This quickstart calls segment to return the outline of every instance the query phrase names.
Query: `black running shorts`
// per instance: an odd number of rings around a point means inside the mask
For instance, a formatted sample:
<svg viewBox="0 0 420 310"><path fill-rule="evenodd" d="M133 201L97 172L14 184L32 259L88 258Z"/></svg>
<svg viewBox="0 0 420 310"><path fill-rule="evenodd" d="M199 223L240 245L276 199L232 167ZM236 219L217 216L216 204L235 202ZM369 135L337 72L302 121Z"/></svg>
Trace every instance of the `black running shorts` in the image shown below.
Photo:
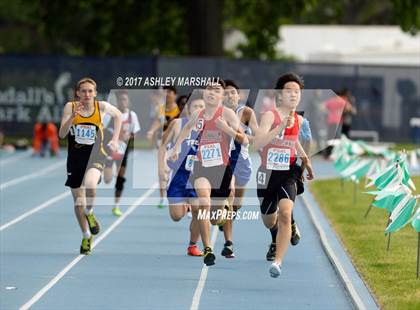
<svg viewBox="0 0 420 310"><path fill-rule="evenodd" d="M97 161L93 162L73 161L67 160L67 180L65 185L71 188L80 188L83 182L85 174L90 168L94 168L102 172L104 168L104 163Z"/></svg>
<svg viewBox="0 0 420 310"><path fill-rule="evenodd" d="M259 168L256 175L257 181L257 193L260 203L260 209L262 214L271 214L277 212L277 208L278 202L282 199L288 199L294 202L297 194L297 187L296 183L298 176L298 170L300 167L291 166L290 170L286 171L267 170L263 167Z"/></svg>
<svg viewBox="0 0 420 310"><path fill-rule="evenodd" d="M199 161L196 161L194 165L193 172L190 177L190 181L192 185L194 185L194 181L199 178L202 177L206 178L209 182L212 188L211 193L211 198L215 198L224 199L230 196L231 190L230 185L232 177L232 171L230 165L227 166L221 165L213 167L203 167Z"/></svg>

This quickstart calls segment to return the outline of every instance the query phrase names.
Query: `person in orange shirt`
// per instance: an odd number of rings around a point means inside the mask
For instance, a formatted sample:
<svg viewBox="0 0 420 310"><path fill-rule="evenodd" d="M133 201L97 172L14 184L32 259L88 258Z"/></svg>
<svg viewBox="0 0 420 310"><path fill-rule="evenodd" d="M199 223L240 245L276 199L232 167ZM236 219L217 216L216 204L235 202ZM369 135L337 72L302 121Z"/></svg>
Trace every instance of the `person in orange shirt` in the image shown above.
<svg viewBox="0 0 420 310"><path fill-rule="evenodd" d="M53 156L59 155L59 146L57 128L52 122L37 122L34 127L33 134L34 132L33 145L33 155L39 155L44 158L47 149L51 150L50 151L50 155Z"/></svg>
<svg viewBox="0 0 420 310"><path fill-rule="evenodd" d="M324 103L323 110L328 112L327 113L328 137L328 139L334 139L339 137L341 131L343 111L344 111L346 106L346 101L343 92L339 91L336 96L331 98Z"/></svg>

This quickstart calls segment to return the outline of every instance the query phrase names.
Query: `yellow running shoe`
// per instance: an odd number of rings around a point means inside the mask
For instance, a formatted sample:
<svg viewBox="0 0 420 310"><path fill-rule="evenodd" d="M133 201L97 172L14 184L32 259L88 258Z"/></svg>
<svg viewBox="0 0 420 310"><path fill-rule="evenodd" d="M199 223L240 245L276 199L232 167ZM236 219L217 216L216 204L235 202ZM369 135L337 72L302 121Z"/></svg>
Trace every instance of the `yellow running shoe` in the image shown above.
<svg viewBox="0 0 420 310"><path fill-rule="evenodd" d="M233 206L230 203L228 199L227 198L224 202L224 206L222 216L221 215L221 220L218 224L219 227L223 227L223 226L227 221L227 220L231 218L232 216L231 214L233 210Z"/></svg>
<svg viewBox="0 0 420 310"><path fill-rule="evenodd" d="M96 235L98 234L100 230L100 226L98 221L96 219L93 213L93 212L88 215L86 215L86 217L89 227L91 234Z"/></svg>
<svg viewBox="0 0 420 310"><path fill-rule="evenodd" d="M92 236L89 238L83 238L82 241L80 249L80 254L85 255L87 255L91 254L91 249L93 237Z"/></svg>
<svg viewBox="0 0 420 310"><path fill-rule="evenodd" d="M123 214L122 213L119 207L114 207L112 210L113 215L119 217Z"/></svg>

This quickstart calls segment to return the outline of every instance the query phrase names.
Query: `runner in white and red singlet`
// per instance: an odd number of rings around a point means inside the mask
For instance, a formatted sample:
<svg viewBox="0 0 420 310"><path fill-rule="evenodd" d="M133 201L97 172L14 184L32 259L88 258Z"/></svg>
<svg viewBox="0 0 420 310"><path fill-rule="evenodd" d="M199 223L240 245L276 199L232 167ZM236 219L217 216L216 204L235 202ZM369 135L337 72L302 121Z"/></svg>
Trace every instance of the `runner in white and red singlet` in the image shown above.
<svg viewBox="0 0 420 310"><path fill-rule="evenodd" d="M288 247L291 236L291 216L297 191L296 181L301 174L296 163L298 153L302 160L302 169L308 169L308 180L313 178L312 168L309 160L298 140L300 127L303 118L295 112L301 98L301 91L304 87L303 80L293 72L280 77L276 85L279 92L277 99L277 106L263 114L254 142L254 147L260 149L261 165L257 172L257 192L260 202L260 208L264 224L269 230L277 228L276 243L270 245L270 251L275 252L275 257L269 271L272 277L278 277L281 272L281 264Z"/></svg>
<svg viewBox="0 0 420 310"><path fill-rule="evenodd" d="M208 224L209 220L214 225L222 223L226 218L223 219L223 212L217 213L218 209L222 210L229 203L227 198L232 196L232 173L229 156L231 141L233 139L242 144L248 144L248 140L240 125L239 121L235 113L231 109L225 108L222 104L224 96L224 81L220 80L218 84L207 86L203 94L203 98L205 102L205 109L198 111L192 115L191 119L184 128L179 137L174 147L174 154L173 159L176 160L182 142L189 134L192 129L199 131L197 158L194 164L193 172L190 178L199 200L199 213L208 215L212 214L210 218L199 219L200 225L200 233L204 247L204 262L207 266L214 265L215 257L210 245L210 228ZM220 216L213 217L216 213Z"/></svg>

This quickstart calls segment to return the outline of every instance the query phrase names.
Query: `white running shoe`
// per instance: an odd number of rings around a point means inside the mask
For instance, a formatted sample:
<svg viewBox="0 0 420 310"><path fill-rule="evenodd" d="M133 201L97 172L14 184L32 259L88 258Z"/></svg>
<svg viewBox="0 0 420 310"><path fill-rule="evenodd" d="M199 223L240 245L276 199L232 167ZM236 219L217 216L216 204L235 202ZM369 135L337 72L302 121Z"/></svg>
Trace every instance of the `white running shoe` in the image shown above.
<svg viewBox="0 0 420 310"><path fill-rule="evenodd" d="M277 263L272 263L269 270L270 274L271 277L276 278L280 276L281 272L281 265Z"/></svg>

